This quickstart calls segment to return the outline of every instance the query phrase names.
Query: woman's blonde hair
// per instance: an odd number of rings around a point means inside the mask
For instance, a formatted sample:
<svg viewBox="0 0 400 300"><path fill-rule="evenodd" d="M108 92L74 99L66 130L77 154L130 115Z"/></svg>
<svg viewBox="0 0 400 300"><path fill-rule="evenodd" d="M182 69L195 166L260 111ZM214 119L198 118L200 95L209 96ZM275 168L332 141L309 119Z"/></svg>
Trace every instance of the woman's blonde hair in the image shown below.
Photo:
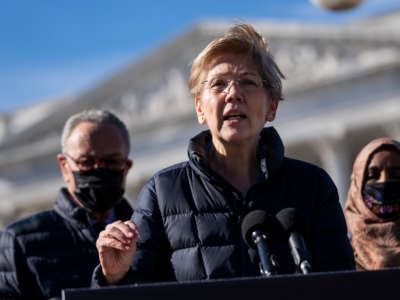
<svg viewBox="0 0 400 300"><path fill-rule="evenodd" d="M273 99L283 100L281 80L284 76L275 62L270 52L269 46L262 36L249 24L239 24L230 28L224 36L214 40L206 46L193 62L189 79L189 91L194 98L200 91L200 86L203 72L208 68L213 59L219 56L230 53L247 55L252 58L256 65L260 66L260 74L265 83L264 85L270 93Z"/></svg>

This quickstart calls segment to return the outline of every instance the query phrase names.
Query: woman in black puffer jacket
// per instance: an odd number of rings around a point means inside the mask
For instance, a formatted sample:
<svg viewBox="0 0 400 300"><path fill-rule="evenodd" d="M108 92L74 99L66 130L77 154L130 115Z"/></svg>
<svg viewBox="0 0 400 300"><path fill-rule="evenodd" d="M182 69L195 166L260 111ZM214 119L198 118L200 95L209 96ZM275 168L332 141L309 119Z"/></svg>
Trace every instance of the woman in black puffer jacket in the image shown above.
<svg viewBox="0 0 400 300"><path fill-rule="evenodd" d="M241 236L241 225L243 218L249 211L260 209L273 216L285 207L294 207L303 219L303 234L310 253L314 271L326 271L354 269L354 260L347 236L347 230L335 185L323 170L307 163L284 157L284 148L278 133L271 127L264 128L266 122L273 121L282 96L281 81L282 74L275 63L263 38L249 24L241 24L231 28L226 35L211 42L198 56L193 63L189 83L189 87L194 99L199 124L208 124L209 129L191 139L188 149L189 161L172 166L159 172L146 184L140 195L131 221L112 223L100 234L97 244L101 264L95 269L93 286L103 285L176 280L180 281L249 276L259 275L257 254L246 246ZM277 239L271 242L271 250L277 257L278 273L294 273L295 267L286 241Z"/></svg>

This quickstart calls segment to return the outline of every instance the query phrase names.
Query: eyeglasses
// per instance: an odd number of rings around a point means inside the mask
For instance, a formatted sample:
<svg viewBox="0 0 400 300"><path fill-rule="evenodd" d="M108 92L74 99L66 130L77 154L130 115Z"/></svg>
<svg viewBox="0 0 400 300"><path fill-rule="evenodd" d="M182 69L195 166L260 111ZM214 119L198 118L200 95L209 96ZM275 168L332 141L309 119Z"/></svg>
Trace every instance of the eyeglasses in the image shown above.
<svg viewBox="0 0 400 300"><path fill-rule="evenodd" d="M62 154L67 157L73 161L77 166L79 170L84 171L90 170L94 168L96 166L102 166L109 169L115 170L119 170L123 169L128 159L124 158L100 158L92 156L83 156L77 159L73 158L73 157L66 153Z"/></svg>
<svg viewBox="0 0 400 300"><path fill-rule="evenodd" d="M234 84L243 91L247 93L251 93L256 91L263 87L265 80L261 80L260 78L252 77L245 77L234 79L230 79L222 77L217 77L212 79L201 82L205 87L205 88L209 89L213 92L218 94L223 93L229 93L231 87Z"/></svg>

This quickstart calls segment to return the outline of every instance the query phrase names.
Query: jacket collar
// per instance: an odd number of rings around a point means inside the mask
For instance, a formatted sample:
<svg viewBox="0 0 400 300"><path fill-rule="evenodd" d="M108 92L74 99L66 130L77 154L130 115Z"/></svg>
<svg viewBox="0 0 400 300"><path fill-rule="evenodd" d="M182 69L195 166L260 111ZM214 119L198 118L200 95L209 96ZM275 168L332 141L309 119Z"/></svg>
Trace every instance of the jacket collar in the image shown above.
<svg viewBox="0 0 400 300"><path fill-rule="evenodd" d="M90 227L89 215L86 209L76 204L69 192L67 188L61 188L57 196L56 202L54 206L54 210L65 219L81 228ZM129 220L133 212L131 205L125 199L121 199L123 200L114 208L114 211L116 218L124 221Z"/></svg>
<svg viewBox="0 0 400 300"><path fill-rule="evenodd" d="M259 140L258 151L257 155L260 163L260 168L263 173L265 179L267 179L275 174L281 167L284 156L284 146L280 137L276 130L272 127L264 127L260 133ZM208 176L213 175L213 173L208 166L207 153L210 143L212 143L211 134L209 130L205 130L191 139L189 143L188 150L189 162L191 166L200 171L207 173Z"/></svg>
<svg viewBox="0 0 400 300"><path fill-rule="evenodd" d="M54 206L54 210L64 218L70 221L74 220L76 222L82 223L86 226L89 222L89 218L88 213L86 209L76 204L69 192L67 188L61 188L58 193L56 201Z"/></svg>

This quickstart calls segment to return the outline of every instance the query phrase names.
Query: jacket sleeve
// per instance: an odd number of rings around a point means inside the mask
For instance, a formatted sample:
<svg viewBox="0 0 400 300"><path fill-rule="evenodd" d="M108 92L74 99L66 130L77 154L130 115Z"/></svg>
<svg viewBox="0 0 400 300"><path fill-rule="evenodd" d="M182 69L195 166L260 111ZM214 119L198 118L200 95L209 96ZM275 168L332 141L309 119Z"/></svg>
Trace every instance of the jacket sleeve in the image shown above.
<svg viewBox="0 0 400 300"><path fill-rule="evenodd" d="M5 230L0 232L0 243L1 247L0 254L0 299L4 300L7 299L25 299L24 292L28 292L30 296L34 295L35 290L33 277L28 267L22 250L16 237L11 233Z"/></svg>
<svg viewBox="0 0 400 300"><path fill-rule="evenodd" d="M170 252L166 236L162 218L158 203L155 180L154 176L143 188L138 198L134 212L131 219L137 226L139 230L139 238L137 244L137 249L134 256L130 270L119 284L130 284L146 282L169 281L174 280L172 269L168 258ZM93 274L91 287L98 287L107 285L103 275L99 266L97 266Z"/></svg>
<svg viewBox="0 0 400 300"><path fill-rule="evenodd" d="M317 201L314 213L313 232L313 245L311 250L313 269L316 271L326 271L351 270L355 269L353 252L347 234L347 228L342 208L339 202L338 195L336 187L331 179L325 171L320 170L322 173L320 177L318 190Z"/></svg>

